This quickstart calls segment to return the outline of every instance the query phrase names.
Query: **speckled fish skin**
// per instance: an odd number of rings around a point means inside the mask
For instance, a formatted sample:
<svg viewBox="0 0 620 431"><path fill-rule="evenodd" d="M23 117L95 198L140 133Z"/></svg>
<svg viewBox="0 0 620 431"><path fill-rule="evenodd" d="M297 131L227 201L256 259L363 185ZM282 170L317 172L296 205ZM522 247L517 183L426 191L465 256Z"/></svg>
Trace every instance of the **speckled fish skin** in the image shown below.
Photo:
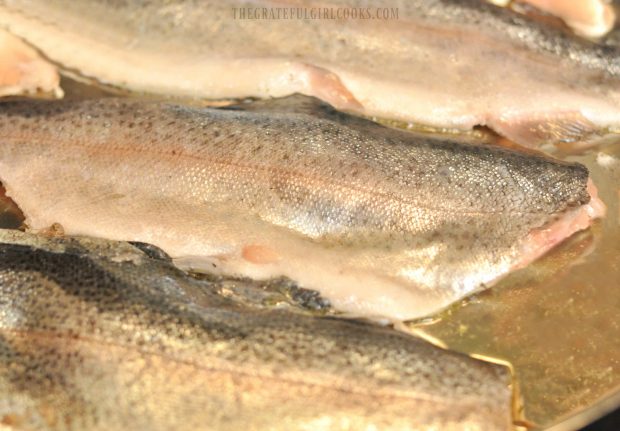
<svg viewBox="0 0 620 431"><path fill-rule="evenodd" d="M531 233L590 205L586 167L490 146L471 145L391 129L341 113L304 95L289 98L228 109L193 108L164 103L111 99L77 102L17 102L0 105L0 180L26 217L26 224L37 231L59 222L67 233L152 243L167 251L180 267L263 279L285 275L306 288L318 290L338 309L351 314L400 320L428 315L489 284L513 269L527 264L552 245L533 242ZM556 242L573 232L562 233Z"/></svg>
<svg viewBox="0 0 620 431"><path fill-rule="evenodd" d="M0 231L0 419L4 426L32 430L240 430L374 429L389 430L459 430L463 429L512 430L510 376L509 369L436 348L414 337L372 324L241 305L216 293L214 285L188 277L164 260L152 259L127 243L81 238L48 239L15 231Z"/></svg>
<svg viewBox="0 0 620 431"><path fill-rule="evenodd" d="M210 98L279 97L298 92L320 98L339 109L433 126L465 130L482 124L523 145L585 140L609 129L620 130L620 50L590 42L561 29L549 27L512 11L476 0L443 0L387 1L328 0L314 6L335 10L345 7L398 9L398 20L273 19L234 19L234 8L254 11L309 6L303 1L207 1L185 0L165 1L66 0L3 0L0 4L0 25L34 45L71 73L132 90L160 94Z"/></svg>

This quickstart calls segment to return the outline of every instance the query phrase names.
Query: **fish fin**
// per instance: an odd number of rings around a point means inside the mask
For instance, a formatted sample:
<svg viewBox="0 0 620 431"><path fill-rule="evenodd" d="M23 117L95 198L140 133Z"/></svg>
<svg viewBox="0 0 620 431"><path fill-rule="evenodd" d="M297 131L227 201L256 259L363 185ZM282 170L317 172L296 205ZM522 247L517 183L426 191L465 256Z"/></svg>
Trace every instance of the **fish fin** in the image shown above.
<svg viewBox="0 0 620 431"><path fill-rule="evenodd" d="M305 93L325 101L339 110L348 110L359 111L363 110L363 106L359 102L342 82L337 74L329 70L320 67L304 64L301 67L308 82L308 87Z"/></svg>
<svg viewBox="0 0 620 431"><path fill-rule="evenodd" d="M508 116L503 115L488 122L488 126L503 136L521 145L528 147L537 147L547 143L558 144L568 144L579 143L592 138L600 136L600 128L585 117L580 112L572 111L555 113L543 113L525 116L517 115Z"/></svg>
<svg viewBox="0 0 620 431"><path fill-rule="evenodd" d="M344 111L362 111L363 107L346 87L335 73L323 68L302 63L291 65L296 75L300 76L300 81L304 83L298 89L299 93L284 97L261 100L250 100L243 103L226 106L221 109L272 112L301 113L319 116L331 115L336 109Z"/></svg>
<svg viewBox="0 0 620 431"><path fill-rule="evenodd" d="M5 31L0 29L0 85L0 96L12 96L25 95L42 97L61 98L63 93L59 85L60 79L59 73L53 65L41 57L38 52L20 39Z"/></svg>

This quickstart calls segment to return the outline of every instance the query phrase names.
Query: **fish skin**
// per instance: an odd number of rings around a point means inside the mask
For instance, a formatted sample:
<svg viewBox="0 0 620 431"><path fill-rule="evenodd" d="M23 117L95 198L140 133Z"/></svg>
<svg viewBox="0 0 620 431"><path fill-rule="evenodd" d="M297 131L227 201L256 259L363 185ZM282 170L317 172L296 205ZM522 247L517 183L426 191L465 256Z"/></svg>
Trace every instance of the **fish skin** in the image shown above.
<svg viewBox="0 0 620 431"><path fill-rule="evenodd" d="M317 290L338 310L355 315L402 320L429 315L474 292L484 288L512 270L523 267L576 230L583 229L602 214L584 166L491 146L478 146L391 129L340 112L303 95L277 100L260 102L224 109L194 108L164 103L117 99L76 102L7 102L0 107L0 180L26 217L26 224L35 230L46 230L58 222L67 234L146 242L161 247L181 268L261 279L286 276L305 288Z"/></svg>
<svg viewBox="0 0 620 431"><path fill-rule="evenodd" d="M233 7L263 8L308 6L302 1L226 1L210 2L187 0L160 2L100 0L81 1L3 0L0 4L0 25L35 45L47 55L73 73L132 90L159 94L209 98L282 97L296 92L318 97L338 108L369 115L412 122L436 127L466 130L482 124L523 145L581 141L620 127L620 49L587 41L561 29L548 27L516 12L477 0L428 0L371 2L347 0L329 0L316 5L323 7L398 7L398 20L234 20Z"/></svg>
<svg viewBox="0 0 620 431"><path fill-rule="evenodd" d="M85 238L46 239L35 235L2 230L0 236L0 417L3 425L35 430L146 430L238 430L377 429L394 430L469 429L512 430L510 375L508 368L440 349L421 340L387 328L356 321L315 317L289 311L248 307L216 294L212 284L188 277L165 260L150 258L129 244Z"/></svg>

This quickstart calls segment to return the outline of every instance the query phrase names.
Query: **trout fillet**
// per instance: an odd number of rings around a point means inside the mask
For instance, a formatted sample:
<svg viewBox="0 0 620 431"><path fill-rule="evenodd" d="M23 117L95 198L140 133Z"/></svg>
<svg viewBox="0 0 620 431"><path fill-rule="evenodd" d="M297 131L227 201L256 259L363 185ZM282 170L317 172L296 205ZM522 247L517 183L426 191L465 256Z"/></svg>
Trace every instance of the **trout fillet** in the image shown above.
<svg viewBox="0 0 620 431"><path fill-rule="evenodd" d="M218 286L191 278L163 260L150 258L127 243L81 238L49 239L13 231L0 231L0 418L3 428L35 430L208 430L212 431L261 430L434 430L482 429L496 431L511 430L511 378L509 369L437 348L423 341L384 327L346 320L313 317L299 313L241 305L216 293Z"/></svg>
<svg viewBox="0 0 620 431"><path fill-rule="evenodd" d="M226 109L192 108L162 103L112 99L80 102L38 103L5 103L0 108L0 177L8 195L20 206L31 229L44 229L59 222L67 233L152 243L166 250L182 268L263 279L284 275L328 298L335 308L352 314L401 320L424 316L486 286L512 270L524 266L577 230L585 228L605 211L584 166L498 148L448 141L388 128L337 112L311 98L296 97Z"/></svg>
<svg viewBox="0 0 620 431"><path fill-rule="evenodd" d="M487 126L522 145L580 141L620 127L620 48L596 44L556 28L551 28L508 9L477 0L429 0L373 2L372 7L362 0L326 0L309 7L303 0L213 1L176 0L172 1L54 0L1 0L0 5L0 25L37 47L71 74L136 91L190 97L216 98L277 97L300 93L320 98L339 109L442 128L468 130L477 125ZM387 11L389 19L328 19L298 19L296 13L331 10L335 15L340 8L352 8ZM286 10L294 19L261 19L262 11Z"/></svg>

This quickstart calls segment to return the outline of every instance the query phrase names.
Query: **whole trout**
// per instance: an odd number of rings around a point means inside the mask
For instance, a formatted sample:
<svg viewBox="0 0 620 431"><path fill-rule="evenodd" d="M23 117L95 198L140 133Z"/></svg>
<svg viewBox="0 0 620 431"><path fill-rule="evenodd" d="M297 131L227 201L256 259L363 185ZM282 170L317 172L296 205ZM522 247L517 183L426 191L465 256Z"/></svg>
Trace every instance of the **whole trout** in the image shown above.
<svg viewBox="0 0 620 431"><path fill-rule="evenodd" d="M44 239L39 236L0 230L0 416L2 425L14 429L41 430L259 430L358 429L409 430L511 429L511 377L508 369L437 348L421 340L384 327L352 321L314 317L290 311L244 306L216 293L215 285L190 278L164 260L151 258L129 244L83 238Z"/></svg>
<svg viewBox="0 0 620 431"><path fill-rule="evenodd" d="M490 284L513 269L523 267L575 231L585 228L604 211L584 166L488 146L478 146L391 129L338 112L308 97L296 97L224 109L195 108L163 103L118 99L77 102L14 102L0 105L0 178L8 194L25 213L27 226L38 231L59 222L66 233L151 243L165 249L181 268L251 277L258 280L285 275L304 287L320 291L336 308L352 314L401 320L424 316Z"/></svg>
<svg viewBox="0 0 620 431"><path fill-rule="evenodd" d="M542 24L513 11L478 0L429 0L401 1L327 0L311 4L300 0L153 1L135 0L0 0L0 25L28 41L69 73L139 92L209 98L277 97L300 93L321 98L339 109L442 128L466 130L482 124L521 144L532 145L547 142L570 142L584 140L620 126L620 49L583 40L564 30Z"/></svg>

